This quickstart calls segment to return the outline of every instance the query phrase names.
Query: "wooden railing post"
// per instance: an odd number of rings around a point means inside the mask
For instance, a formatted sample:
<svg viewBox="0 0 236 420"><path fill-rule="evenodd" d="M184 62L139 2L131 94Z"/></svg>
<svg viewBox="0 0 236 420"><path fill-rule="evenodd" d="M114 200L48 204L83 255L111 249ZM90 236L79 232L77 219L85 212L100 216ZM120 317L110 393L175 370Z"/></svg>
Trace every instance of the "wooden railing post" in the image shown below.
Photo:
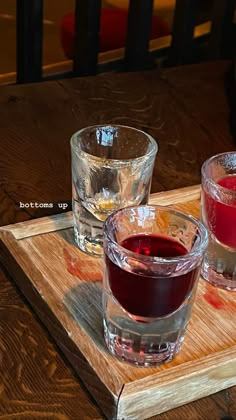
<svg viewBox="0 0 236 420"><path fill-rule="evenodd" d="M42 76L42 56L43 16L43 0L17 0L16 7L17 5L17 15L16 20L17 24L16 55L17 82L22 83L40 81Z"/></svg>
<svg viewBox="0 0 236 420"><path fill-rule="evenodd" d="M101 11L101 0L76 0L75 19L75 34L74 57L73 70L76 75L92 75L97 73L97 66L99 46L100 13Z"/></svg>
<svg viewBox="0 0 236 420"><path fill-rule="evenodd" d="M148 52L152 21L153 7L153 0L130 0L129 7L127 37L126 43L125 58L125 70L134 70L149 68L153 65L153 60Z"/></svg>
<svg viewBox="0 0 236 420"><path fill-rule="evenodd" d="M208 52L208 58L212 59L227 58L232 56L235 52L236 47L235 45L236 39L235 32L235 28L233 25L233 21L236 4L236 0L215 0L213 8L211 33L209 41Z"/></svg>
<svg viewBox="0 0 236 420"><path fill-rule="evenodd" d="M187 63L191 62L194 55L193 46L194 48L194 29L196 22L197 13L199 0L176 0L176 3L174 17L172 33L172 39L168 64L173 65L178 65Z"/></svg>

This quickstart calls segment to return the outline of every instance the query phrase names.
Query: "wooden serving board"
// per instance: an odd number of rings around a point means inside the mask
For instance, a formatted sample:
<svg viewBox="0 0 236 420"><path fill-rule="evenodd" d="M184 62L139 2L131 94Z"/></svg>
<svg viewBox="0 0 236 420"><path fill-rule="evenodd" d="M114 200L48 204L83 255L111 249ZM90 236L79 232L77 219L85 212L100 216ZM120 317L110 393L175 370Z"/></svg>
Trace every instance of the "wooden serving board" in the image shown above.
<svg viewBox="0 0 236 420"><path fill-rule="evenodd" d="M101 298L102 294L102 261L97 258L89 257L79 251L74 242L71 213L39 219L0 228L0 259L44 323L71 364L109 419L144 419L213 393L236 384L236 294L217 289L200 279L195 305L181 353L171 362L154 368L139 368L120 362L108 353L104 343L103 336ZM149 202L164 205L170 205L199 217L200 186L196 186L152 195Z"/></svg>

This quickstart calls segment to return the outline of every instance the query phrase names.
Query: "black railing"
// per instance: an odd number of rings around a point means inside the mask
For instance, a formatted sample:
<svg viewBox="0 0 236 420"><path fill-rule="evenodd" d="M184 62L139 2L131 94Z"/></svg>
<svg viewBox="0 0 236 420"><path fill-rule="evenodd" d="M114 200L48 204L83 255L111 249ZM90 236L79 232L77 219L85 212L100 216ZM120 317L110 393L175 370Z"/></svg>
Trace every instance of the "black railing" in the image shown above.
<svg viewBox="0 0 236 420"><path fill-rule="evenodd" d="M220 58L227 58L235 54L235 27L232 23L234 19L234 15L236 4L236 0L215 0L213 8L212 25L208 48L208 56L213 59Z"/></svg>
<svg viewBox="0 0 236 420"><path fill-rule="evenodd" d="M75 36L74 57L73 70L75 75L92 75L97 73L97 66L99 47L100 11L101 13L101 0L77 0L75 10Z"/></svg>
<svg viewBox="0 0 236 420"><path fill-rule="evenodd" d="M43 0L17 0L17 82L22 83L38 81L42 80L42 49L43 27ZM150 53L149 48L153 9L153 0L130 0L129 5L127 37L123 57L114 57L113 65L109 61L107 69L142 70L153 66L153 57L167 52L167 48L162 46L160 50ZM76 0L75 15L75 39L73 68L67 75L72 76L97 74L98 68L99 36L101 8L101 0ZM172 32L172 39L168 54L167 63L174 65L192 62L193 58L195 41L193 36L199 4L199 0L176 0L176 4ZM208 56L212 58L219 58L235 53L235 31L232 23L235 8L236 0L215 0L212 12L212 28L208 45ZM55 78L65 77L65 75L55 75ZM102 64L102 70L106 69L106 65Z"/></svg>
<svg viewBox="0 0 236 420"><path fill-rule="evenodd" d="M198 13L199 0L176 0L176 5L175 9L173 26L172 35L172 40L170 52L168 62L171 65L176 65L191 62L193 58L194 51L193 44L194 40L193 36L196 23L197 11Z"/></svg>
<svg viewBox="0 0 236 420"><path fill-rule="evenodd" d="M41 81L42 73L42 51L43 29L43 0L17 0L16 5L17 15L16 19L17 31L16 30L17 38L17 54L16 58L17 80L18 83Z"/></svg>
<svg viewBox="0 0 236 420"><path fill-rule="evenodd" d="M132 70L136 70L140 69L149 68L153 63L149 53L149 43L151 32L152 19L153 11L153 0L130 0L129 7L127 36L125 54L125 69Z"/></svg>

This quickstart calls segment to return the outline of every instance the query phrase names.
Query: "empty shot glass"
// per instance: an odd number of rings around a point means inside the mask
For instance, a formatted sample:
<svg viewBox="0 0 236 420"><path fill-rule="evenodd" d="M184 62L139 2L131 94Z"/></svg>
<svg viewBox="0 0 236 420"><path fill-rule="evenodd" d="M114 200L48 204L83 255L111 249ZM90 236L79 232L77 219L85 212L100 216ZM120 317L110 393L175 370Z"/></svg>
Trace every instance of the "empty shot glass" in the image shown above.
<svg viewBox="0 0 236 420"><path fill-rule="evenodd" d="M202 274L205 279L212 284L218 287L229 290L236 290L236 152L227 152L213 156L204 163L202 167L202 182L201 209L202 219L209 232L209 244L207 252L205 256L202 268Z"/></svg>
<svg viewBox="0 0 236 420"><path fill-rule="evenodd" d="M103 317L105 341L110 352L120 359L136 365L147 366L158 364L169 361L180 351L189 321L197 287L201 263L208 241L207 231L203 224L193 217L167 207L155 206L138 206L120 210L109 216L104 225L104 264L103 297Z"/></svg>
<svg viewBox="0 0 236 420"><path fill-rule="evenodd" d="M125 126L117 125L107 126L99 125L85 128L75 133L71 139L72 167L72 201L75 239L79 248L86 253L97 256L102 255L103 229L103 223L112 212L124 207L147 203L150 191L152 175L157 149L157 143L151 136L137 129Z"/></svg>

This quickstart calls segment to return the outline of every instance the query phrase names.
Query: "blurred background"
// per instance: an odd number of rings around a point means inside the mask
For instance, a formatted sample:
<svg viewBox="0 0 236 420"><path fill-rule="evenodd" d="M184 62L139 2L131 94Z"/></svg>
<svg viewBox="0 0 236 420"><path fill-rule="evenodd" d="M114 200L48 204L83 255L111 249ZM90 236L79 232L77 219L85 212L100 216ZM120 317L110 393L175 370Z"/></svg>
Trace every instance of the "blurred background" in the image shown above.
<svg viewBox="0 0 236 420"><path fill-rule="evenodd" d="M74 10L74 0L44 0L44 24L43 28L44 34L43 57L43 65L50 65L62 62L66 60L65 56L60 43L60 23L64 15ZM1 0L0 3L0 74L2 75L16 71L16 0Z"/></svg>
<svg viewBox="0 0 236 420"><path fill-rule="evenodd" d="M62 71L64 66L68 65L68 57L66 57L61 45L60 38L60 25L63 17L69 13L74 12L75 4L74 0L44 0L43 49L43 65L46 66L46 71ZM9 81L14 81L16 66L16 0L0 0L0 83L5 83ZM154 0L154 14L160 16L168 25L171 28L175 4L175 0ZM199 21L207 20L210 6L212 2L211 0L198 0L201 4ZM129 0L103 0L102 5L117 8L128 8Z"/></svg>

